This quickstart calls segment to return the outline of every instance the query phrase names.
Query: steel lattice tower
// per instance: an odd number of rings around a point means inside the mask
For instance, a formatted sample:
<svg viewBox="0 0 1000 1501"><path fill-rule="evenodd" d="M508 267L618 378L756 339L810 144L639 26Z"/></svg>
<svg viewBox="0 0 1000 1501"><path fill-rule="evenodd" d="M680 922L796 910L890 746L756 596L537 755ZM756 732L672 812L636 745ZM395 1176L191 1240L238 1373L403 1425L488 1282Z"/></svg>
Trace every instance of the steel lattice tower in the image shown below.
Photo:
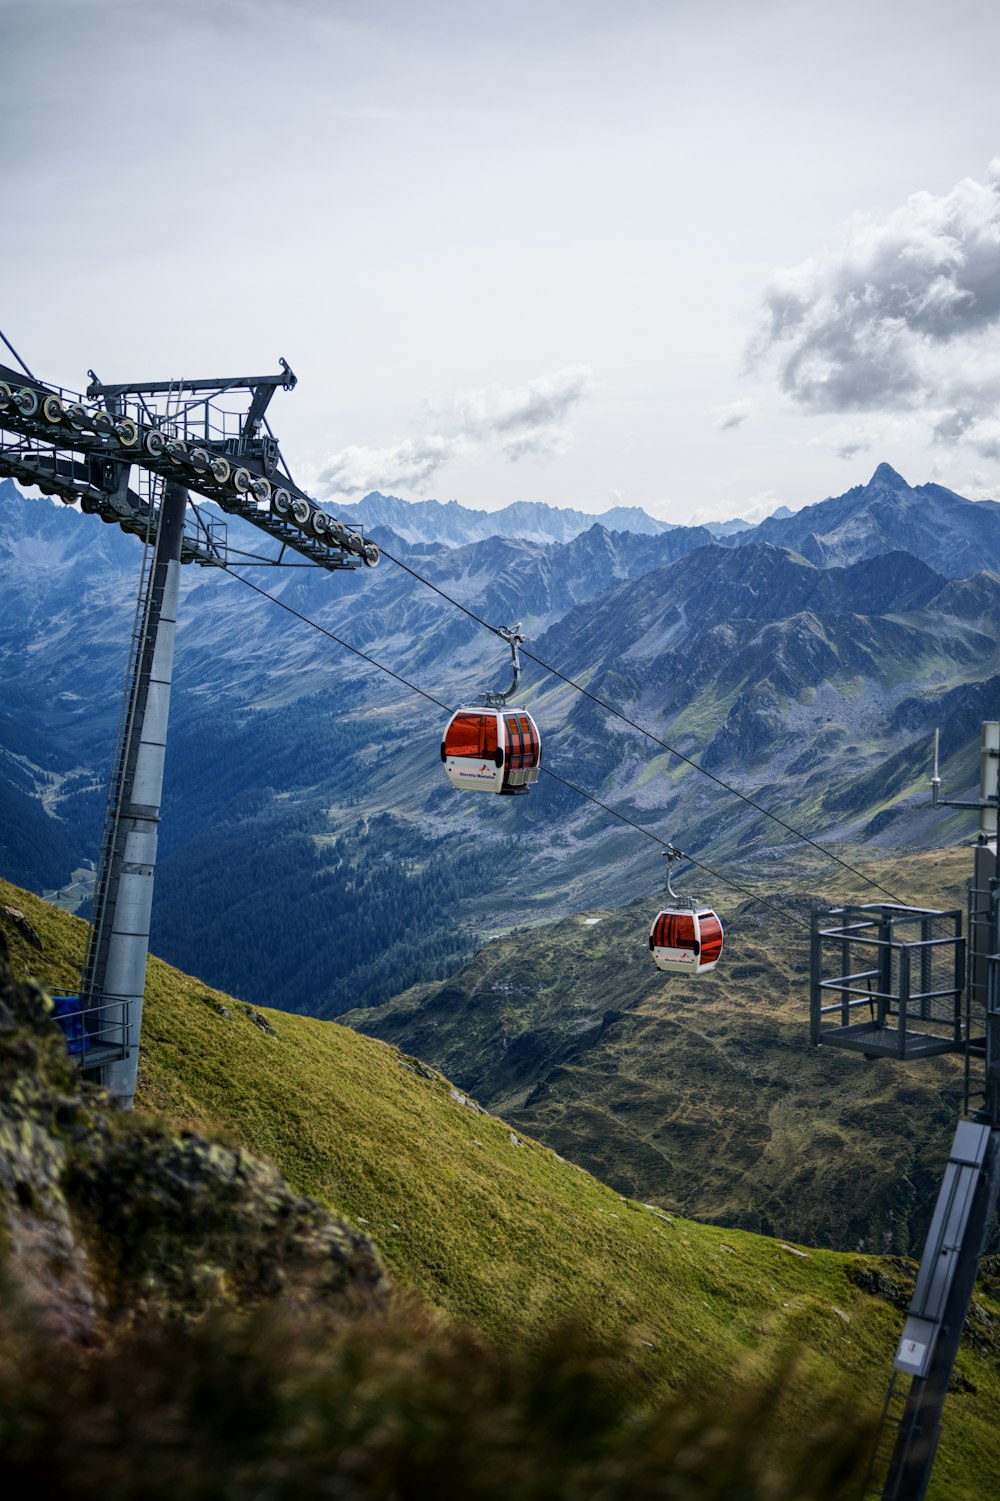
<svg viewBox="0 0 1000 1501"><path fill-rule="evenodd" d="M85 396L0 365L0 474L12 477L144 539L137 608L102 837L85 963L78 995L56 997L57 1013L83 1070L101 1080L127 1108L135 1094L172 677L181 564L194 561L204 566L314 566L331 571L377 565L377 546L318 506L293 480L265 414L274 391L295 386L294 374L283 360L278 375L104 385L93 373ZM264 552L230 547L223 515L239 516L263 534ZM195 504L191 492L219 507L214 515Z"/></svg>

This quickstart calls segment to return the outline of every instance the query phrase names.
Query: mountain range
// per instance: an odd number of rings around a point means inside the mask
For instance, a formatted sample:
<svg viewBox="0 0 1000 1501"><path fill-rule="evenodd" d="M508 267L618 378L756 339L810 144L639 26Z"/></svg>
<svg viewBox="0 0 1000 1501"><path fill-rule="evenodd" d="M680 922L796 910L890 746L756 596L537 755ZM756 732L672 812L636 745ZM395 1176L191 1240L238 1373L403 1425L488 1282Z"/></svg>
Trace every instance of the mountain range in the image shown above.
<svg viewBox="0 0 1000 1501"><path fill-rule="evenodd" d="M947 577L962 577L981 568L1000 569L1000 503L988 500L972 503L947 488L932 483L911 487L888 463L880 463L869 482L792 514L776 513L752 529L752 539L794 549L819 566L845 564L894 552L901 544ZM726 540L738 546L751 539L751 532L742 530Z"/></svg>
<svg viewBox="0 0 1000 1501"><path fill-rule="evenodd" d="M782 505L757 525L739 519L704 523L704 530L721 543L736 546L763 541L794 550L818 566L844 565L897 550L902 535L907 549L947 576L962 576L979 568L1000 569L1000 502L972 502L934 482L911 487L888 463L880 463L868 483L793 512ZM655 536L672 529L671 524L652 517L638 507L615 507L597 515L535 502L514 503L491 513L467 508L453 500L443 504L435 500L412 502L372 491L355 505L337 505L338 516L364 529L387 528L415 547L433 543L454 547L496 536L546 543L567 542L596 525L610 532Z"/></svg>
<svg viewBox="0 0 1000 1501"><path fill-rule="evenodd" d="M375 528L385 552L382 567L333 577L306 569L253 575L281 600L434 697L431 704L225 575L185 570L154 922L161 952L252 1000L335 1014L453 970L490 934L656 891L659 841L669 838L737 884L745 867L792 870L801 843L745 800L699 774L690 761L820 841L885 849L943 843L969 828L968 815L932 813L925 794L932 731L941 726L946 788L972 789L979 721L997 715L1000 578L1000 507L905 482L881 465L867 487L719 540L700 527L635 534L592 526L563 543L500 535L446 545ZM48 500L25 500L10 483L0 488L0 647L4 693L0 723L0 864L27 885L58 891L96 852L140 558L136 541ZM493 624L525 623L524 696L542 727L546 775L527 799L468 798L447 788L438 761L442 709L509 675L504 646L421 579ZM836 540L837 563L809 561L802 550L813 535ZM964 537L978 568L965 574L943 535ZM778 543L773 529L804 526L811 510L826 519Z"/></svg>
<svg viewBox="0 0 1000 1501"><path fill-rule="evenodd" d="M872 1340L889 1349L887 1298L906 1304L902 1264L832 1259L827 1248L912 1254L922 1239L962 1086L955 1059L935 1059L914 1077L883 1062L806 1051L804 922L817 906L881 894L932 906L960 900L967 851L913 855L970 834L970 814L931 810L926 790L931 732L941 727L945 792L975 794L979 724L1000 708L1000 507L906 481L882 464L868 485L752 528L613 531L596 522L554 541L547 516L510 518L535 534L462 537L460 527L430 538L387 510L365 522L383 547L383 567L333 578L308 570L253 575L280 601L399 674L392 679L230 577L191 568L184 576L154 916L154 946L199 976L195 982L151 966L140 1091L144 1106L169 1109L188 1134L163 1148L174 1167L206 1124L278 1162L293 1188L348 1212L432 1303L495 1331L567 1309L566 1282L585 1289L608 1333L645 1319L641 1379L669 1381L681 1360L696 1376L705 1345L730 1357L784 1331L814 1356L807 1387L835 1356L850 1382L873 1380ZM35 889L62 888L96 850L138 578L136 541L9 484L0 486L0 871ZM525 623L524 698L541 725L546 772L528 799L463 798L444 784L437 752L443 709L508 674L504 648L454 601L491 624ZM699 983L665 981L650 965L646 941L669 838L695 858L681 886L711 899L729 930L723 967ZM992 1449L993 1315L983 1304L958 1372L969 1401L967 1471ZM73 984L83 943L79 924L6 885L0 893L45 934L43 959L27 958L46 983ZM834 868L795 828L854 865Z"/></svg>
<svg viewBox="0 0 1000 1501"><path fill-rule="evenodd" d="M597 524L607 530L641 535L658 535L673 529L671 524L652 517L639 507L614 507L601 514L586 513L570 508L556 507L540 502L517 502L490 512L467 508L454 500L444 503L434 500L411 502L373 490L355 505L337 504L335 508L339 517L368 531L378 527L387 528L409 543L422 546L430 541L456 547L498 535L542 543L555 542L565 543Z"/></svg>

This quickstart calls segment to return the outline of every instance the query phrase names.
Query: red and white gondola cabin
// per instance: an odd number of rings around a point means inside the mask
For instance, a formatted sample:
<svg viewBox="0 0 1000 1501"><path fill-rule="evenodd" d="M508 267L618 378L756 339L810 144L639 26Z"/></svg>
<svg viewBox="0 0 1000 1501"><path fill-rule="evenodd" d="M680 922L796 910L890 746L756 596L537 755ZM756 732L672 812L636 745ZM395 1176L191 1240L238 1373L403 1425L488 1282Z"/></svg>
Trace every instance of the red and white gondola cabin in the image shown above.
<svg viewBox="0 0 1000 1501"><path fill-rule="evenodd" d="M441 758L451 785L461 790L475 790L499 794L526 794L539 775L541 735L534 721L525 709L506 707L495 709L476 706L459 708L449 722L441 743Z"/></svg>
<svg viewBox="0 0 1000 1501"><path fill-rule="evenodd" d="M649 944L655 964L661 971L692 976L709 972L714 969L721 955L723 946L723 928L715 912L710 908L703 906L664 908L655 918L650 931Z"/></svg>

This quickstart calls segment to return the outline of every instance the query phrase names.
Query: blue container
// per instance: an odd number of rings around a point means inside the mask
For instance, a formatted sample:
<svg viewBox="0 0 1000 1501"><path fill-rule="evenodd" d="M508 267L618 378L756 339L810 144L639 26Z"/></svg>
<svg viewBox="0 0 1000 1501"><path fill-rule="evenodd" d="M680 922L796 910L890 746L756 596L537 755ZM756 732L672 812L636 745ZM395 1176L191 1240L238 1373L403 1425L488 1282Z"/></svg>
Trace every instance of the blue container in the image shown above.
<svg viewBox="0 0 1000 1501"><path fill-rule="evenodd" d="M85 1030L79 995L73 994L55 994L53 998L53 1016L62 1028L66 1039L67 1051L70 1055L83 1055L91 1044Z"/></svg>

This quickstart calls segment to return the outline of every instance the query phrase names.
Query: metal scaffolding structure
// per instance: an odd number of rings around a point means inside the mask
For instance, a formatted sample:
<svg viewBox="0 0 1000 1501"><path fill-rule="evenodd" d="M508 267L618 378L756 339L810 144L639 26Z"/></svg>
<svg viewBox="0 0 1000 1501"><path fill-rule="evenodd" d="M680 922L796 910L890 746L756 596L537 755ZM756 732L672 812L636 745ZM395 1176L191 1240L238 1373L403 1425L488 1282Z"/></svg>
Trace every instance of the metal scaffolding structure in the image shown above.
<svg viewBox="0 0 1000 1501"><path fill-rule="evenodd" d="M973 801L941 799L936 750L932 784L934 805L978 810L980 826L968 892L966 941L962 935L962 913L877 904L812 914L810 1019L812 1044L859 1051L867 1058L891 1057L907 1061L951 1052L964 1057L964 1102L926 1242L912 1298L894 1361L865 1484L865 1494L887 1501L924 1501L939 1441L943 1410L978 1270L1000 1201L1000 870L997 829L1000 806L1000 721L982 725L979 798Z"/></svg>
<svg viewBox="0 0 1000 1501"><path fill-rule="evenodd" d="M55 996L57 1015L78 1064L129 1108L135 1093L169 711L181 564L192 562L205 566L312 566L334 571L378 564L378 546L319 506L294 481L265 415L276 389L292 390L297 380L285 361L278 375L104 384L92 372L85 395L0 365L0 472L118 527L144 541L135 616L104 822L84 967L78 993ZM226 516L238 517L260 533L263 550L230 544ZM210 505L195 504L191 491Z"/></svg>

